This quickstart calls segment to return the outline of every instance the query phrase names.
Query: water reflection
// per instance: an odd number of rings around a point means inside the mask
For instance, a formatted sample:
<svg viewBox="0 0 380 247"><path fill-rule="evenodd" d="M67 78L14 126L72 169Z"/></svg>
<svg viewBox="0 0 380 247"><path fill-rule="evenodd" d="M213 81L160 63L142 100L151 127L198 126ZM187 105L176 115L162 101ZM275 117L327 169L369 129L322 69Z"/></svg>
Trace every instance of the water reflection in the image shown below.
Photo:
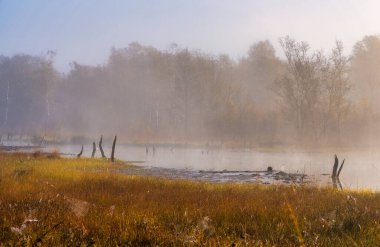
<svg viewBox="0 0 380 247"><path fill-rule="evenodd" d="M333 188L343 190L343 187L340 181L339 177L332 177Z"/></svg>
<svg viewBox="0 0 380 247"><path fill-rule="evenodd" d="M338 170L339 162L339 160L337 156L336 154L334 157L334 162L332 174L332 180L334 189L339 187L339 189L343 190L342 184L341 183L339 177L344 165L345 160L344 158Z"/></svg>
<svg viewBox="0 0 380 247"><path fill-rule="evenodd" d="M186 169L196 171L203 170L220 171L224 170L255 171L265 171L269 165L275 170L290 173L306 174L311 178L322 185L332 184L331 174L334 157L332 153L328 151L324 152L305 152L292 150L284 151L263 151L252 149L193 148L188 148L177 146L158 146L157 144L153 150L153 145L117 145L116 157L121 160L142 161L145 167L155 167L179 169ZM367 151L341 152L337 156L346 158L345 166L339 177L340 181L336 181L336 187L339 188L342 180L345 184L345 188L356 189L366 188L376 190L380 190L380 162L380 153L375 150L365 150ZM64 145L60 146L49 147L49 149L58 149L64 153L72 153L76 154L81 150L81 145ZM84 147L83 156L90 157L92 152L92 144ZM111 146L104 143L104 151L108 157L111 151ZM98 150L95 157L100 157Z"/></svg>

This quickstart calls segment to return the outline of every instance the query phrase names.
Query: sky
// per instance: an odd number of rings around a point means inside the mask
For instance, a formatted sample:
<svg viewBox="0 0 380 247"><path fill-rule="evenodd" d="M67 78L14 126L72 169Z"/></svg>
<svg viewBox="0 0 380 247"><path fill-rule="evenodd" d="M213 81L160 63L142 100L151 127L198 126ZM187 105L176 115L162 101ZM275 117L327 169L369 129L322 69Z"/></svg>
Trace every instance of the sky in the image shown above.
<svg viewBox="0 0 380 247"><path fill-rule="evenodd" d="M307 41L315 49L330 50L336 40L342 40L348 54L354 44L366 35L380 35L380 1L374 0L177 0L26 0L0 0L0 54L8 56L21 53L36 55L46 54L48 50L56 51L55 64L61 72L67 72L70 68L69 64L74 61L84 64L95 65L106 63L111 47L122 48L135 41L145 45L153 46L159 49L168 49L172 43L194 50L198 50L211 54L227 54L236 59L244 56L251 45L258 41L267 39L275 46L277 53L281 58L281 50L277 40L287 35L298 40Z"/></svg>

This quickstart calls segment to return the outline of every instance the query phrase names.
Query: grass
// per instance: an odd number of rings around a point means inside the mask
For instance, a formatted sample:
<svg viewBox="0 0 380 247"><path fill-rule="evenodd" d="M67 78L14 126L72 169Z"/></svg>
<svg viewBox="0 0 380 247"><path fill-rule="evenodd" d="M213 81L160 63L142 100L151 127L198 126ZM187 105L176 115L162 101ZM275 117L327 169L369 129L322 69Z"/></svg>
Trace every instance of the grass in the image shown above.
<svg viewBox="0 0 380 247"><path fill-rule="evenodd" d="M102 246L287 246L380 246L380 194L368 192L339 191L327 188L230 184L216 184L114 174L113 169L132 164L114 163L101 159L64 159L55 154L10 154L0 153L0 246L33 246L37 245L50 246L60 246L64 245L85 246L91 245Z"/></svg>

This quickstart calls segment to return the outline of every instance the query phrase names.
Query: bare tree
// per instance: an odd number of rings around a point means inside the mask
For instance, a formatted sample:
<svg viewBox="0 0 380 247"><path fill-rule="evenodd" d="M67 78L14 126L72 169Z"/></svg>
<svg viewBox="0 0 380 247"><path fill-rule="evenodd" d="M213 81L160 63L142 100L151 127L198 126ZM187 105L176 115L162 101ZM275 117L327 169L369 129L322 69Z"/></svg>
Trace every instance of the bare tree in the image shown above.
<svg viewBox="0 0 380 247"><path fill-rule="evenodd" d="M351 87L348 78L348 59L343 54L343 45L341 41L336 41L336 45L333 49L325 70L324 92L323 103L324 107L323 114L323 123L322 134L326 135L329 128L336 137L340 139L341 128L342 122L347 115L349 108L349 102L348 95L351 89Z"/></svg>
<svg viewBox="0 0 380 247"><path fill-rule="evenodd" d="M316 52L310 53L310 46L305 42L298 42L288 37L286 37L279 40L286 57L287 61L286 71L283 75L282 78L276 81L274 89L279 97L281 105L285 111L288 118L290 120L294 123L296 130L300 137L307 137L311 134L315 137L316 122L321 92L321 82L322 80L321 73L325 59L322 52Z"/></svg>

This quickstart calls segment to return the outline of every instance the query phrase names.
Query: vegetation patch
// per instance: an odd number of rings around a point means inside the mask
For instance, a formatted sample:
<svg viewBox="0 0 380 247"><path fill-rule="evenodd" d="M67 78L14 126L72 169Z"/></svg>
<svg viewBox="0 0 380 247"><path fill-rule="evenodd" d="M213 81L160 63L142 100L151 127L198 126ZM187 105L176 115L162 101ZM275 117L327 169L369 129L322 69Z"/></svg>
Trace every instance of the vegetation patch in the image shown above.
<svg viewBox="0 0 380 247"><path fill-rule="evenodd" d="M380 242L380 195L372 192L344 191L306 186L268 186L248 184L220 184L166 179L143 176L134 176L114 173L115 169L130 165L120 162L112 163L105 159L81 159L49 158L49 155L37 155L20 153L14 154L0 153L0 242L4 245L25 245L29 246L41 244L50 246L67 245L92 245L105 246L116 245L141 246L270 246L378 246Z"/></svg>

